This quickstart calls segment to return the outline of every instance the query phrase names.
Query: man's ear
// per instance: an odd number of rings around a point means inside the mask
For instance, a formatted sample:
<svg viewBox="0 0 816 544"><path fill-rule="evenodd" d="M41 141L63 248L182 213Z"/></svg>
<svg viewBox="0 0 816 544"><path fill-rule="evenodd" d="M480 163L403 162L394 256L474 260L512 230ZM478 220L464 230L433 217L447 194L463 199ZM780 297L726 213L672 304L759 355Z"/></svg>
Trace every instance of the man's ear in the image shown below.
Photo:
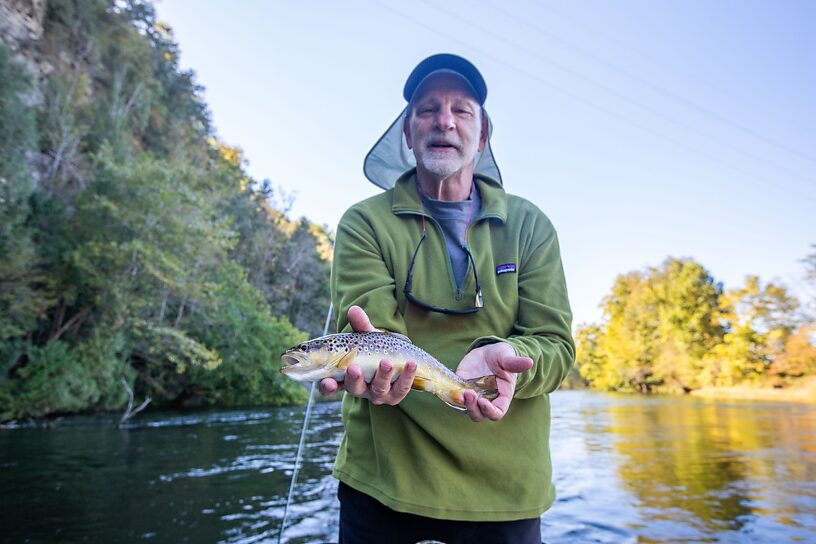
<svg viewBox="0 0 816 544"><path fill-rule="evenodd" d="M478 150L481 152L483 151L486 145L488 139L489 133L489 125L487 115L482 108L481 115L481 121L482 123L481 132Z"/></svg>
<svg viewBox="0 0 816 544"><path fill-rule="evenodd" d="M413 148L410 126L411 106L409 105L407 109L404 117L403 128L403 132L406 140L407 146L410 150Z"/></svg>

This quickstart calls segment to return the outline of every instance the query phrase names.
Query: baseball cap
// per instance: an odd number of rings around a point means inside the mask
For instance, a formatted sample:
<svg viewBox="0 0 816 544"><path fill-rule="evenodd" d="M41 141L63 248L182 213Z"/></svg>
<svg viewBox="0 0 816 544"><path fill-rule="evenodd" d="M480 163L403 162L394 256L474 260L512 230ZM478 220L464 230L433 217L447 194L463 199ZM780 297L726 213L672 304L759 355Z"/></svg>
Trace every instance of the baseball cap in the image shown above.
<svg viewBox="0 0 816 544"><path fill-rule="evenodd" d="M466 59L456 55L445 53L441 53L429 57L420 62L407 78L403 91L403 95L406 101L410 102L417 89L431 76L441 72L453 73L463 78L471 88L480 105L484 105L487 95L487 87L484 79L476 67Z"/></svg>

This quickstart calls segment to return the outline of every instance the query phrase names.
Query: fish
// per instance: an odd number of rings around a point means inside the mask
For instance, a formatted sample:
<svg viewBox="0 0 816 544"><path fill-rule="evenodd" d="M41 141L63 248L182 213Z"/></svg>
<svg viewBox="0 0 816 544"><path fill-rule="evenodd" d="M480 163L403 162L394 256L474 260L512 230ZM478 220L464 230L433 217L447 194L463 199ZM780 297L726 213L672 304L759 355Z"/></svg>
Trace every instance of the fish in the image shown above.
<svg viewBox="0 0 816 544"><path fill-rule="evenodd" d="M281 354L283 365L279 371L289 378L301 382L312 382L328 378L343 381L347 367L352 364L359 365L365 382L370 383L382 359L390 361L393 366L392 384L398 378L408 361L414 361L417 366L416 374L411 386L413 390L430 392L449 406L460 411L465 411L464 390L473 390L480 397L492 400L498 396L496 376L491 374L471 379L460 377L432 356L411 342L409 338L401 334L384 331L368 332L338 333L308 340L293 347Z"/></svg>

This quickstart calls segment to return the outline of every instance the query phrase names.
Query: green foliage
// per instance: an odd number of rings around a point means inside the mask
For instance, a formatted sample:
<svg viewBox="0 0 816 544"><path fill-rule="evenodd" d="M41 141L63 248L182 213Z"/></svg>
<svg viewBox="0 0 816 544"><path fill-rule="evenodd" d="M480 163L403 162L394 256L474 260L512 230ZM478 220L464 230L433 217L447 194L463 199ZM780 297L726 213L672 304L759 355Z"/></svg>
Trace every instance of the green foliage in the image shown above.
<svg viewBox="0 0 816 544"><path fill-rule="evenodd" d="M120 336L105 337L97 334L79 346L71 346L68 342L60 341L51 342L41 347L29 344L22 346L21 353L27 360L26 364L17 369L14 379L0 380L0 420L80 411L92 408L109 409L121 406L126 400L126 392L120 380L132 381L134 373L127 365L122 350L124 345Z"/></svg>
<svg viewBox="0 0 816 544"><path fill-rule="evenodd" d="M287 316L295 326L314 337L322 333L326 310L330 302L329 288L325 278L329 277L332 252L332 241L324 228L311 224L305 219L294 222L268 204L275 196L269 182L254 185L250 179L242 178L240 150L218 143L217 148L222 159L219 175L227 179L241 179L243 191L230 199L224 209L232 220L233 227L238 234L238 241L230 255L248 271L250 282L261 289L274 314Z"/></svg>
<svg viewBox="0 0 816 544"><path fill-rule="evenodd" d="M277 279L274 283L268 282L276 288L271 291L268 300L277 313L287 316L297 327L307 331L312 336L319 336L322 332L326 313L330 300L330 293L328 283L322 280L330 275L330 263L325 254L321 254L321 247L329 244L325 231L305 219L291 225L291 233L287 238L280 257L267 275Z"/></svg>
<svg viewBox="0 0 816 544"><path fill-rule="evenodd" d="M192 73L178 70L178 50L169 28L158 23L152 5L141 1L73 0L48 4L42 48L46 50L54 70L48 82L45 106L40 113L43 136L41 146L49 160L45 178L56 192L65 193L81 188L88 179L89 167L87 159L105 143L112 148L118 159L144 150L174 158L183 156L206 160L206 147L201 145L210 132L209 114L199 95L201 90L194 82Z"/></svg>
<svg viewBox="0 0 816 544"><path fill-rule="evenodd" d="M239 405L304 401L304 389L279 375L279 353L306 336L296 326L312 335L320 333L329 299L328 282L331 242L328 233L305 220L291 221L276 205L270 182L258 183L247 176L240 151L215 140L195 74L178 69L178 50L170 29L156 21L154 7L140 0L71 0L48 3L42 39L23 52L37 66L48 66L37 89L0 45L0 350L0 420L85 410L121 408L126 400L122 377L140 395L150 395L156 403ZM36 107L26 107L22 97L30 92L39 97Z"/></svg>
<svg viewBox="0 0 816 544"><path fill-rule="evenodd" d="M196 404L200 403L236 406L259 404L282 404L306 401L306 396L304 388L279 374L281 364L280 353L306 339L306 335L294 328L287 320L270 316L269 312L258 291L250 286L242 269L231 262L221 270L222 280L216 293L218 312L207 319L197 320L196 332L205 343L214 347L222 357L222 364L214 370L207 370L200 367L191 368L184 395L188 403Z"/></svg>
<svg viewBox="0 0 816 544"><path fill-rule="evenodd" d="M29 216L29 200L33 191L32 176L25 157L33 151L35 137L34 110L24 104L22 96L32 88L30 78L22 68L11 62L7 49L0 43L0 257L0 337L0 342L22 335L36 325L36 319L47 303L49 294L44 279L37 270L38 260L37 248L32 239L32 230L27 223Z"/></svg>

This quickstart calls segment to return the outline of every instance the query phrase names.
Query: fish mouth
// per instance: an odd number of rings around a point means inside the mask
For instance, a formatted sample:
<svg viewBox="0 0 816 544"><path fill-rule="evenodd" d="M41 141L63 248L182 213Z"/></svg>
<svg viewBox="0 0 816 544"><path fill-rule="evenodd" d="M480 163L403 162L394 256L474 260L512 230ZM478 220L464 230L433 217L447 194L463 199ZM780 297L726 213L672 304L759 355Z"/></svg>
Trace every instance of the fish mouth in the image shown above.
<svg viewBox="0 0 816 544"><path fill-rule="evenodd" d="M287 371L301 364L305 360L301 357L299 357L297 353L289 352L285 352L281 355L281 359L284 364L284 366L280 368L280 372L285 374Z"/></svg>

